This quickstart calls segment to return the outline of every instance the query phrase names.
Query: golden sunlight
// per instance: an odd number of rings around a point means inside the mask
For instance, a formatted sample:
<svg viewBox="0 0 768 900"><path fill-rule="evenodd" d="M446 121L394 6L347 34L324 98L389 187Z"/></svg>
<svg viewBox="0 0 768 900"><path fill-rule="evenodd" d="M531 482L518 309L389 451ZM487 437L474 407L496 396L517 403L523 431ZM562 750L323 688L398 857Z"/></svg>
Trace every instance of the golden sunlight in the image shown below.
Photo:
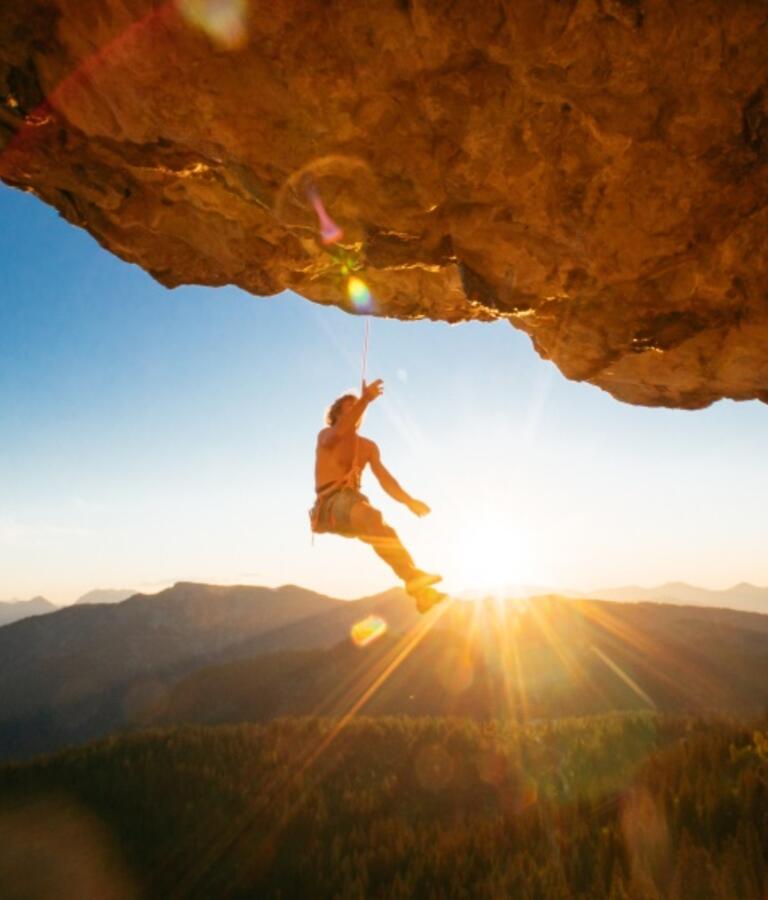
<svg viewBox="0 0 768 900"><path fill-rule="evenodd" d="M538 568L523 528L509 521L509 517L500 515L475 517L469 512L462 527L456 534L450 556L444 567L446 581L456 590L468 590L488 596L513 596L517 587L529 582L535 577Z"/></svg>

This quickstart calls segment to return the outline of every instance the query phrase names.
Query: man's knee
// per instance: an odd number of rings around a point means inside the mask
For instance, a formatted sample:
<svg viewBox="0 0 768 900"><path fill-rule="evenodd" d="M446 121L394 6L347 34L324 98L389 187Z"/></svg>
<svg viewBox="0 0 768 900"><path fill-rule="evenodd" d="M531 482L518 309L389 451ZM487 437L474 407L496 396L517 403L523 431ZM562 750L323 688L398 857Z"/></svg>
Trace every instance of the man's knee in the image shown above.
<svg viewBox="0 0 768 900"><path fill-rule="evenodd" d="M356 531L359 537L364 541L381 543L379 542L392 543L397 542L398 538L394 529L386 524L381 513L376 510L372 510Z"/></svg>
<svg viewBox="0 0 768 900"><path fill-rule="evenodd" d="M372 516L364 530L364 536L376 539L390 539L395 537L395 531L385 523L381 513L376 512L374 516Z"/></svg>
<svg viewBox="0 0 768 900"><path fill-rule="evenodd" d="M367 504L360 503L354 506L350 515L350 522L355 531L363 535L372 534L370 535L380 534L382 529L385 528L382 515L379 511Z"/></svg>

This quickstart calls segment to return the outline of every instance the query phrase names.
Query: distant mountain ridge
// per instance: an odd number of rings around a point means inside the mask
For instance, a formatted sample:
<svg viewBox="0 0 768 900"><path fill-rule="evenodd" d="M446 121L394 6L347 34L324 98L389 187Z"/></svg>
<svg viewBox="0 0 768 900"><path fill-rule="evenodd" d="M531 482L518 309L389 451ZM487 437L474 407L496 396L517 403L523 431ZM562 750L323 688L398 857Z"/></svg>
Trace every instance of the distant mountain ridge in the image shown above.
<svg viewBox="0 0 768 900"><path fill-rule="evenodd" d="M105 603L119 603L138 593L133 589L94 589L82 595L76 600L74 605Z"/></svg>
<svg viewBox="0 0 768 900"><path fill-rule="evenodd" d="M0 627L30 617L53 612L61 608L41 596L36 596L29 600L18 600L0 601ZM95 589L79 597L72 605L119 603L138 593L133 589Z"/></svg>
<svg viewBox="0 0 768 900"><path fill-rule="evenodd" d="M27 600L15 600L0 602L0 627L31 616L35 616L54 611L58 608L42 596L37 596Z"/></svg>
<svg viewBox="0 0 768 900"><path fill-rule="evenodd" d="M762 587L743 582L726 589L707 589L681 582L669 582L656 587L626 586L622 587L599 589L587 592L581 592L581 596L608 600L657 602L733 609L768 614L768 587Z"/></svg>
<svg viewBox="0 0 768 900"><path fill-rule="evenodd" d="M623 602L656 602L680 605L694 605L709 608L726 608L768 614L768 588L742 582L726 589L708 589L682 582L669 582L658 586L648 587L633 585L599 588L586 591L568 588L529 584L509 585L494 591L495 595L526 599L534 597L552 595L574 598L599 599ZM459 592L458 596L462 599L472 600L483 599L487 592L469 589Z"/></svg>
<svg viewBox="0 0 768 900"><path fill-rule="evenodd" d="M647 587L632 585L603 588L587 591L530 584L510 585L501 591L501 595L522 599L550 595L572 598L586 598L625 602L653 602L680 605L694 605L709 608L724 608L768 614L768 588L742 582L726 589L708 589L682 582L669 582L659 586ZM42 597L38 596L26 601L13 600L0 603L0 627L28 617L52 612L61 608ZM99 589L89 590L70 605L120 604L138 594L134 589ZM482 600L487 591L467 589L455 595L462 600Z"/></svg>

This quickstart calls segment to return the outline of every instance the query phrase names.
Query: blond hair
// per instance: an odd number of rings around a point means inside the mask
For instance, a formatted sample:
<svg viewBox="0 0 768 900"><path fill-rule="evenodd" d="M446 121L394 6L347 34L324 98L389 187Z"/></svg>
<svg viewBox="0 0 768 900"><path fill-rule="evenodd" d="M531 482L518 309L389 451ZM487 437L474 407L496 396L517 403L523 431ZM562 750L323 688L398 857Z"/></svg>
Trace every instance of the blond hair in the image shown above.
<svg viewBox="0 0 768 900"><path fill-rule="evenodd" d="M335 400L328 408L325 415L325 421L328 426L332 426L335 425L341 410L343 403L349 399L355 400L355 402L358 398L354 393L346 393Z"/></svg>

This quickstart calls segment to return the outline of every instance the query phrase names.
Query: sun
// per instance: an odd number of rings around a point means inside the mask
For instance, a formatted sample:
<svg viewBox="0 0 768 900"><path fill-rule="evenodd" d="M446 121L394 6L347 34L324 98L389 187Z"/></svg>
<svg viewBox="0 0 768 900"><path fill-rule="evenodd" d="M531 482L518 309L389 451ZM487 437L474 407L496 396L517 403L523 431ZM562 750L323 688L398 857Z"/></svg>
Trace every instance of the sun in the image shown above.
<svg viewBox="0 0 768 900"><path fill-rule="evenodd" d="M483 594L489 596L514 596L515 589L535 579L537 567L531 547L522 526L501 515L487 516L476 518L468 517L465 523L458 529L452 542L451 554L444 567L446 583L456 590Z"/></svg>

